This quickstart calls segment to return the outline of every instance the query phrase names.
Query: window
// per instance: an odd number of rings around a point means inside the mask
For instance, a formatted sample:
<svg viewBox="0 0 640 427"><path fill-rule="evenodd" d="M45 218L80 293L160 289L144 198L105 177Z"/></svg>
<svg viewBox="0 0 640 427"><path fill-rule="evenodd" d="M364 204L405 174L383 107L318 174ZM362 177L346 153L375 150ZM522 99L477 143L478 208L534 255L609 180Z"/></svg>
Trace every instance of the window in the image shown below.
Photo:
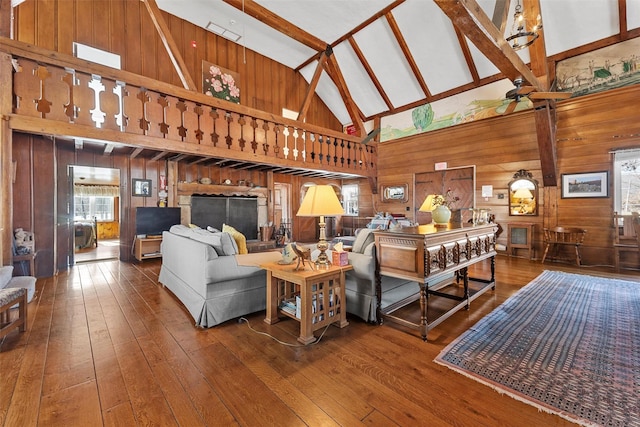
<svg viewBox="0 0 640 427"><path fill-rule="evenodd" d="M345 211L345 215L353 215L357 216L359 212L358 205L359 192L359 188L358 184L347 184L342 186L343 206Z"/></svg>
<svg viewBox="0 0 640 427"><path fill-rule="evenodd" d="M630 214L634 212L640 211L640 149L638 150L627 150L615 152L614 157L614 210L621 214Z"/></svg>
<svg viewBox="0 0 640 427"><path fill-rule="evenodd" d="M102 221L110 221L114 220L114 197L92 196L75 196L74 199L75 206L74 217L75 220L91 219L95 218Z"/></svg>

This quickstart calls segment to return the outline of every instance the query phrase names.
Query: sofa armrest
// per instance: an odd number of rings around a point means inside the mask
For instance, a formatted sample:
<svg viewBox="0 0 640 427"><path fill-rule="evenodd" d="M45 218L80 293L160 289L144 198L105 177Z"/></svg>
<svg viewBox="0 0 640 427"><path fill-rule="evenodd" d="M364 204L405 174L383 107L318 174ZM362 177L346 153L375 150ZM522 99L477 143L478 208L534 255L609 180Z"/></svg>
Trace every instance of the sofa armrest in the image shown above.
<svg viewBox="0 0 640 427"><path fill-rule="evenodd" d="M365 253L358 253L350 252L348 253L349 263L352 265L353 269L347 272L348 275L352 274L357 277L363 279L371 280L372 283L375 283L375 259L374 254L370 251L365 250Z"/></svg>

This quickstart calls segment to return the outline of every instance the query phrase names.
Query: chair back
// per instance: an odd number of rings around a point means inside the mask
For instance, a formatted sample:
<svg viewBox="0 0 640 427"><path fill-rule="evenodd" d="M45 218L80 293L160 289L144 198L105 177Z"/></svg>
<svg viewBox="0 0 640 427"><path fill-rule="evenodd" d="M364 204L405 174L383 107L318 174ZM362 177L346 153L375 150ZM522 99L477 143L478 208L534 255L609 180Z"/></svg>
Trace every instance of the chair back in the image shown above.
<svg viewBox="0 0 640 427"><path fill-rule="evenodd" d="M579 245L583 243L586 234L586 230L580 228L572 227L554 227L550 229L544 228L544 240L549 243L561 243Z"/></svg>
<svg viewBox="0 0 640 427"><path fill-rule="evenodd" d="M635 234L636 242L637 243L639 248L640 248L640 216L637 212L632 215L631 221L633 229Z"/></svg>

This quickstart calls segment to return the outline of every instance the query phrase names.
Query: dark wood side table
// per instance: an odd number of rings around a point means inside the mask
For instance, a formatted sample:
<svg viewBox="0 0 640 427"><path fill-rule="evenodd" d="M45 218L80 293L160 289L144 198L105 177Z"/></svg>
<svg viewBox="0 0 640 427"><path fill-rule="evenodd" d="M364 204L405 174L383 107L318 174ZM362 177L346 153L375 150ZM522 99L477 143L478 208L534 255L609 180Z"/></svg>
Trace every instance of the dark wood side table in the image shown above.
<svg viewBox="0 0 640 427"><path fill-rule="evenodd" d="M295 319L300 322L300 334L298 341L306 345L315 342L314 331L333 323L342 328L349 324L346 318L345 277L345 272L352 269L351 265L341 266L331 266L327 269L319 269L313 270L308 266L303 270L296 270L296 263L285 265L274 263L268 263L261 266L267 273L267 301L265 322L269 324L278 323L281 315ZM286 301L289 308L283 306Z"/></svg>

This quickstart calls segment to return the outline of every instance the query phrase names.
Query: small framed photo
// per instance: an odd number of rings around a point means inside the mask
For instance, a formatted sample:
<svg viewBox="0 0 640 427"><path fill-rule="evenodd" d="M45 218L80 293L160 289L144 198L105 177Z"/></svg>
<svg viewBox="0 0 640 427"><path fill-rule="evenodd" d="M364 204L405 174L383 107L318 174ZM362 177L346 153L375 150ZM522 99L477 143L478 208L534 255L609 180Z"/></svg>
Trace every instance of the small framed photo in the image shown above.
<svg viewBox="0 0 640 427"><path fill-rule="evenodd" d="M382 202L408 202L408 184L402 184L400 185L382 185L381 188Z"/></svg>
<svg viewBox="0 0 640 427"><path fill-rule="evenodd" d="M595 198L608 197L608 171L596 172L570 174L562 174L562 198Z"/></svg>
<svg viewBox="0 0 640 427"><path fill-rule="evenodd" d="M132 181L132 195L135 196L150 197L152 188L152 181L145 179L135 179L135 177Z"/></svg>

